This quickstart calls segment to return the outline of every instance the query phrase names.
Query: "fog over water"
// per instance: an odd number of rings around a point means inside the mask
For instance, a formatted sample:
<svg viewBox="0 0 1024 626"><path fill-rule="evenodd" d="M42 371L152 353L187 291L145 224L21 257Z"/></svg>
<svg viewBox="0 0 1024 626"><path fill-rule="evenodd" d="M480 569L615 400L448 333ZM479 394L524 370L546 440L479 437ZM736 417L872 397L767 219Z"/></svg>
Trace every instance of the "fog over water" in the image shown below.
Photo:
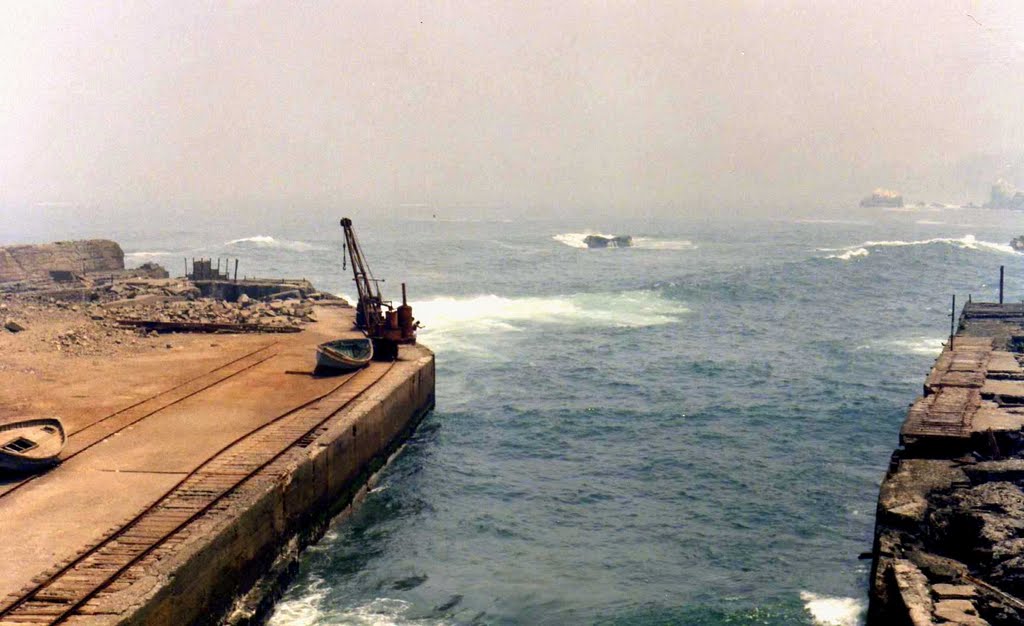
<svg viewBox="0 0 1024 626"><path fill-rule="evenodd" d="M853 202L876 186L897 188L913 199L982 203L994 178L1021 172L1024 21L1014 1L875 1L863 2L497 3L493 2L265 3L142 3L117 6L93 3L3 3L0 15L0 218L72 221L86 214L174 216L198 210L280 218L356 207L382 215L534 216L632 213L639 216L805 212Z"/></svg>
<svg viewBox="0 0 1024 626"><path fill-rule="evenodd" d="M270 621L275 626L359 624L640 624L857 626L864 614L869 564L856 556L870 549L878 489L904 417L948 330L949 293L991 297L1000 266L1006 265L1008 300L1024 299L1024 256L1007 244L1024 230L1024 212L959 206L984 203L997 179L1024 188L1024 15L1018 0L583 2L181 2L0 2L0 244L91 237L117 238L130 266L153 260L180 274L189 257L241 257L244 276L304 276L326 291L352 295L351 274L341 269L340 216L352 216L374 270L392 286L407 281L424 343L437 355L437 406L356 512L309 549ZM897 190L914 208L856 208L875 187ZM583 239L595 233L633 235L633 248L588 250Z"/></svg>

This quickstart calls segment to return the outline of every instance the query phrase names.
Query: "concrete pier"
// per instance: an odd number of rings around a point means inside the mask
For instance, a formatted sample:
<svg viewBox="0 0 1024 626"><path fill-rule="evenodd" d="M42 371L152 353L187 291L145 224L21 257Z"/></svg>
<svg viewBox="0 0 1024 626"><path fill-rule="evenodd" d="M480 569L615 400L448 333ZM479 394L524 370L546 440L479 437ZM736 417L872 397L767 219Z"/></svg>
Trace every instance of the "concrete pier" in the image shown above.
<svg viewBox="0 0 1024 626"><path fill-rule="evenodd" d="M27 416L61 416L70 436L59 466L40 476L2 478L0 493L0 625L62 623L79 625L216 623L233 611L235 623L245 622L259 606L238 604L271 569L317 535L434 405L434 360L426 347L406 346L395 363L375 363L351 375L320 377L312 375L315 345L352 332L353 310L335 304L315 307L316 322L293 334L150 334L112 357L40 349L48 336L74 320L34 321L25 332L0 334L0 422Z"/></svg>
<svg viewBox="0 0 1024 626"><path fill-rule="evenodd" d="M1024 372L1024 304L967 303L950 346L948 341L925 381L922 394L912 405L900 433L900 447L894 454L879 493L870 585L869 625L906 624L910 625L955 624L974 626L1024 623Z"/></svg>

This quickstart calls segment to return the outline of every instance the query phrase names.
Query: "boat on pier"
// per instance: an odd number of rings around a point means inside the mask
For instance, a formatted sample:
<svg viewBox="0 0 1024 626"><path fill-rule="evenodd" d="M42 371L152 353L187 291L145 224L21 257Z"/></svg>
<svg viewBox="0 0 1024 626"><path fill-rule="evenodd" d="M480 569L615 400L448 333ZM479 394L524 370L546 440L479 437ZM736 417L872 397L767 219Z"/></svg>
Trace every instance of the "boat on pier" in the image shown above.
<svg viewBox="0 0 1024 626"><path fill-rule="evenodd" d="M362 368L370 362L374 355L373 342L366 337L354 339L341 339L323 343L317 347L317 368L338 371L352 371Z"/></svg>
<svg viewBox="0 0 1024 626"><path fill-rule="evenodd" d="M18 472L29 472L41 470L56 464L67 439L63 425L58 418L39 418L18 421L0 425L0 470Z"/></svg>

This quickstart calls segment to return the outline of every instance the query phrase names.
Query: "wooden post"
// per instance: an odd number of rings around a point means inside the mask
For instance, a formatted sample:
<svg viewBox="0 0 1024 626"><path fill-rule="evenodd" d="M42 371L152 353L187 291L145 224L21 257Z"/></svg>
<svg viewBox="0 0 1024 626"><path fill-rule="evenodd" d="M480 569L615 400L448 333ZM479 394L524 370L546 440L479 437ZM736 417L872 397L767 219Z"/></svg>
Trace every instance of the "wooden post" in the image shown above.
<svg viewBox="0 0 1024 626"><path fill-rule="evenodd" d="M952 349L953 345L954 338L955 332L955 324L956 302L956 297L955 292L952 296L951 315L950 329L949 344L949 348Z"/></svg>
<svg viewBox="0 0 1024 626"><path fill-rule="evenodd" d="M238 279L237 277L239 260L236 257L234 265L234 280L237 284Z"/></svg>
<svg viewBox="0 0 1024 626"><path fill-rule="evenodd" d="M1004 274L1005 266L1001 265L1000 267L999 284L999 304L1003 304L1004 300Z"/></svg>

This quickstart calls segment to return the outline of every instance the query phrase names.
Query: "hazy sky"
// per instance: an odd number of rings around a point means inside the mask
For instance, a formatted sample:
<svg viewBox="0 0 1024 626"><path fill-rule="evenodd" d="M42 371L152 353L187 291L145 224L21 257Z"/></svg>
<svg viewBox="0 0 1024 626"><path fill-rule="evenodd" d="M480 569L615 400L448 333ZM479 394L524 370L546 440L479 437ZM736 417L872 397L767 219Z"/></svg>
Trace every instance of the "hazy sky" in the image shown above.
<svg viewBox="0 0 1024 626"><path fill-rule="evenodd" d="M0 7L0 208L8 218L20 210L67 206L114 208L181 207L311 206L406 211L517 212L622 210L666 213L814 205L858 197L877 185L902 188L909 194L966 194L965 168L987 183L1002 158L1024 153L1024 11L1017 0L750 2L722 0L667 3L585 2L203 3L177 1L160 3L3 2Z"/></svg>

